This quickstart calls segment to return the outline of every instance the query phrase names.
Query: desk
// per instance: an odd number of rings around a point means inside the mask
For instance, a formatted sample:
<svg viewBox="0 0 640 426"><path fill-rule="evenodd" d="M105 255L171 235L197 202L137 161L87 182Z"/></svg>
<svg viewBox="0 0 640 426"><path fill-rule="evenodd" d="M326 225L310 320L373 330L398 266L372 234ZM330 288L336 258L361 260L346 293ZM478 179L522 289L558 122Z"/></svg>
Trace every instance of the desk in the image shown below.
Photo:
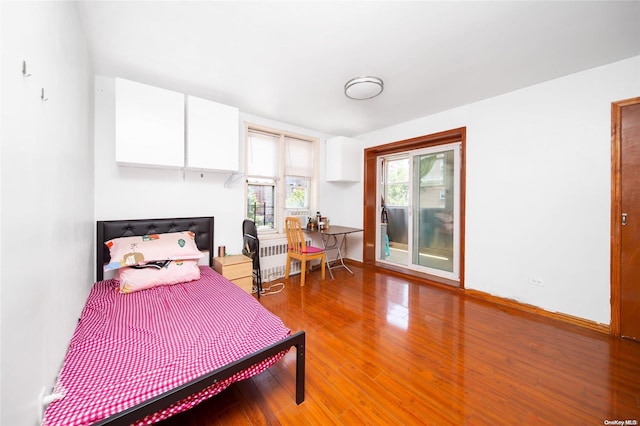
<svg viewBox="0 0 640 426"><path fill-rule="evenodd" d="M323 247L325 251L332 250L336 250L336 256L334 259L330 260L327 255L326 265L333 280L332 269L343 267L352 274L354 273L345 265L342 250L346 245L346 235L351 233L362 232L364 229L333 225L330 225L330 227L321 231L317 230L311 230L303 228L303 232L310 235L319 234L321 238Z"/></svg>

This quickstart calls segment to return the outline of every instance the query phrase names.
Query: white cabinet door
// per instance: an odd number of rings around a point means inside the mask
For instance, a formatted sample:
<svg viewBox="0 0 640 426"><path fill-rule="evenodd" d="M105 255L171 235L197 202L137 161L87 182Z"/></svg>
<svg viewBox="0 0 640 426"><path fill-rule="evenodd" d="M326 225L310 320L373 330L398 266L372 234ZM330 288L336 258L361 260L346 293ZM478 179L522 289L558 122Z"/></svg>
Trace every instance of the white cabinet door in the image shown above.
<svg viewBox="0 0 640 426"><path fill-rule="evenodd" d="M239 112L237 108L228 106L192 96L187 96L187 129L186 166L190 168L229 171L239 171Z"/></svg>
<svg viewBox="0 0 640 426"><path fill-rule="evenodd" d="M325 181L348 182L359 182L361 179L361 169L363 161L363 156L362 145L360 141L352 138L338 136L327 140L325 148Z"/></svg>
<svg viewBox="0 0 640 426"><path fill-rule="evenodd" d="M127 80L116 78L116 103L115 110L116 124L116 162L138 165L175 167L184 167L184 95L179 93Z"/></svg>

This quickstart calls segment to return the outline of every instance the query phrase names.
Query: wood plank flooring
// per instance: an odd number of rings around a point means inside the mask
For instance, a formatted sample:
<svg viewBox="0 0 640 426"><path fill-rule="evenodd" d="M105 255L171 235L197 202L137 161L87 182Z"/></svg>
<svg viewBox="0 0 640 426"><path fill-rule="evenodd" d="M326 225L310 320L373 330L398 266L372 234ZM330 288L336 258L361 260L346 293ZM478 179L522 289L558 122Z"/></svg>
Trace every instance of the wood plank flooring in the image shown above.
<svg viewBox="0 0 640 426"><path fill-rule="evenodd" d="M335 280L320 281L317 270L307 275L305 287L300 288L298 275L288 279L283 293L261 297L262 304L280 317L292 331L306 330L306 400L300 405L295 404L295 358L293 350L266 372L231 387L195 408L166 420L163 425L418 425L486 425L490 424L555 425L563 424L602 425L609 421L640 421L640 343L611 337L601 333L466 296L458 291L416 284L378 270L353 265L354 276L342 269L334 272Z"/></svg>

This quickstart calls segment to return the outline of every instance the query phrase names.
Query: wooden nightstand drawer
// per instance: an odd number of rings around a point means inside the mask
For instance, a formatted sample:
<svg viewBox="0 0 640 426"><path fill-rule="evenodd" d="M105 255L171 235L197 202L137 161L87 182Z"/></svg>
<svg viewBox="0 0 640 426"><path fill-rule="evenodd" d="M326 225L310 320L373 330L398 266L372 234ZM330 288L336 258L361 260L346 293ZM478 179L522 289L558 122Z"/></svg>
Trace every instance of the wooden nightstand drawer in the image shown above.
<svg viewBox="0 0 640 426"><path fill-rule="evenodd" d="M249 293L252 293L253 267L251 258L241 255L231 255L233 256L215 257L214 260L214 269L219 273Z"/></svg>
<svg viewBox="0 0 640 426"><path fill-rule="evenodd" d="M247 292L251 294L253 289L253 280L252 275L248 277L241 278L230 280L234 283L239 287Z"/></svg>
<svg viewBox="0 0 640 426"><path fill-rule="evenodd" d="M226 265L221 265L220 269L216 268L215 269L224 276L230 280L235 280L233 279L240 278L250 276L252 272L252 267L251 262L247 263L241 263Z"/></svg>

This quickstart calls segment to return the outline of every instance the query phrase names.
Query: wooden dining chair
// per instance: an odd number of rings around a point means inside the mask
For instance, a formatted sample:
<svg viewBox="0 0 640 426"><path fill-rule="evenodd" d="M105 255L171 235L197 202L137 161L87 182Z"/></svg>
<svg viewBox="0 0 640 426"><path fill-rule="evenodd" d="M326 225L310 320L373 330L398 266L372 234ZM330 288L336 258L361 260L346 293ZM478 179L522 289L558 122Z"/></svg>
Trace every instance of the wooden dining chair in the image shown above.
<svg viewBox="0 0 640 426"><path fill-rule="evenodd" d="M301 262L301 286L305 285L305 273L309 262L316 259L320 259L321 263L321 276L324 281L325 277L325 271L326 255L324 249L312 246L307 246L302 229L301 220L297 217L285 217L285 228L287 237L288 245L285 273L285 279L289 277L291 260L296 259Z"/></svg>

